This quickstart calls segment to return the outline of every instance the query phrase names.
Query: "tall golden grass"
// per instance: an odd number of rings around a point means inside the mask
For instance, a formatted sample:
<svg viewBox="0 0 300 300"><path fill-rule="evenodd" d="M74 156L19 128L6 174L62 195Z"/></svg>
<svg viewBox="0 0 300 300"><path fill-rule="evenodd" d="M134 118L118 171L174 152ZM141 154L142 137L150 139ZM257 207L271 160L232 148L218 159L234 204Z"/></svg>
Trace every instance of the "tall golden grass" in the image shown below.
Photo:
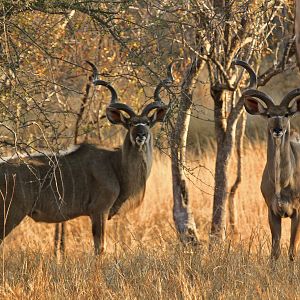
<svg viewBox="0 0 300 300"><path fill-rule="evenodd" d="M58 260L53 256L53 247L54 225L37 223L28 218L7 237L0 249L1 263L0 298L13 299L139 299L194 299L207 298L211 299L248 298L296 299L300 293L300 272L299 259L293 265L288 262L286 252L288 240L289 224L288 220L283 221L283 256L276 265L269 264L270 236L267 221L267 210L260 192L260 180L266 157L265 145L254 145L247 143L245 151L242 183L238 190L236 201L238 216L239 239L233 243L229 241L208 250L207 243L211 222L214 181L214 155L212 149L198 157L191 155L187 169L187 174L190 179L189 184L190 197L201 243L200 248L184 248L178 241L172 218L172 191L170 161L168 157L157 154L148 183L145 200L141 206L110 221L108 225L107 252L102 258L94 258L92 241L91 226L88 218L78 218L67 223L66 250L66 258ZM235 179L235 161L232 161L230 181Z"/></svg>

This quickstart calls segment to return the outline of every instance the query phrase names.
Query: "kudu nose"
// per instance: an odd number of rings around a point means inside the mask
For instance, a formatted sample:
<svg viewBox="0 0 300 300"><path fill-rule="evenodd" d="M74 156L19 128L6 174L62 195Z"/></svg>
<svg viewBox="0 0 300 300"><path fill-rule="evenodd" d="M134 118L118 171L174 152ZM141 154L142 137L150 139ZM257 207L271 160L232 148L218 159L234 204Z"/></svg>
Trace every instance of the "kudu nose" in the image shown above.
<svg viewBox="0 0 300 300"><path fill-rule="evenodd" d="M144 144L147 139L147 133L145 132L139 132L138 134L137 132L136 139L136 143L141 146L142 145Z"/></svg>
<svg viewBox="0 0 300 300"><path fill-rule="evenodd" d="M273 132L278 135L281 133L282 133L282 128L278 127L277 127L273 129Z"/></svg>
<svg viewBox="0 0 300 300"><path fill-rule="evenodd" d="M142 133L138 133L137 136L137 138L141 139L145 139L147 137L147 133L143 132Z"/></svg>

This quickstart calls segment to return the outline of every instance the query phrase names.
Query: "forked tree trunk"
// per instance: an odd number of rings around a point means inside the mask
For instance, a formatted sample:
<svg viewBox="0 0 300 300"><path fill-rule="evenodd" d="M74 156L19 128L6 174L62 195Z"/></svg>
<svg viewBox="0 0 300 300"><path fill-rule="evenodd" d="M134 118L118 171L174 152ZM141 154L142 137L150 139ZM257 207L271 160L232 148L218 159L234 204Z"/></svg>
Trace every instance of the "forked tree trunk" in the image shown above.
<svg viewBox="0 0 300 300"><path fill-rule="evenodd" d="M177 231L181 241L185 244L197 244L198 240L194 218L190 206L188 188L186 182L184 167L185 167L187 136L190 119L192 100L192 93L196 79L202 64L199 59L195 58L185 73L181 87L181 96L179 105L179 109L175 125L173 129L171 140L172 177L173 187L173 217Z"/></svg>
<svg viewBox="0 0 300 300"><path fill-rule="evenodd" d="M243 108L243 101L239 100L235 107L231 108L229 115L227 116L225 111L226 101L224 100L225 94L224 90L215 89L212 86L211 92L215 105L215 128L217 143L217 154L215 166L215 186L213 204L213 212L210 242L211 246L214 242L218 242L224 239L226 226L225 227L226 213L226 202L228 195L228 185L229 165L230 159L232 155L234 142L235 142L235 136L237 121Z"/></svg>
<svg viewBox="0 0 300 300"><path fill-rule="evenodd" d="M230 190L228 200L228 209L229 233L232 239L236 239L238 234L237 223L236 200L235 196L242 179L242 171L243 149L243 141L245 130L246 121L246 117L245 112L242 112L237 125L236 136L236 144L237 166L237 175L235 181Z"/></svg>

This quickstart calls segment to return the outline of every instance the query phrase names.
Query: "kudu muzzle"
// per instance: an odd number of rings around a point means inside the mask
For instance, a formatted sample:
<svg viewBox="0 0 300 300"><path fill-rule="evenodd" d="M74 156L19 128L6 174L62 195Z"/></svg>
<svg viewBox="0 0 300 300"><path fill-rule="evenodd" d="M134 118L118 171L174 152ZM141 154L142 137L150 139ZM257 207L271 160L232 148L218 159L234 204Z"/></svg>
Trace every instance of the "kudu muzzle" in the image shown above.
<svg viewBox="0 0 300 300"><path fill-rule="evenodd" d="M138 146L142 146L143 144L149 140L149 129L147 129L147 125L145 124L136 124L133 130L133 134L135 137L135 142Z"/></svg>
<svg viewBox="0 0 300 300"><path fill-rule="evenodd" d="M281 138L284 134L284 132L282 128L278 127L277 127L273 129L273 137L276 138Z"/></svg>
<svg viewBox="0 0 300 300"><path fill-rule="evenodd" d="M270 132L273 137L273 138L278 139L282 138L286 132L286 126L284 126L283 121L284 116L276 116L271 118L273 123L274 123L272 127L271 125Z"/></svg>

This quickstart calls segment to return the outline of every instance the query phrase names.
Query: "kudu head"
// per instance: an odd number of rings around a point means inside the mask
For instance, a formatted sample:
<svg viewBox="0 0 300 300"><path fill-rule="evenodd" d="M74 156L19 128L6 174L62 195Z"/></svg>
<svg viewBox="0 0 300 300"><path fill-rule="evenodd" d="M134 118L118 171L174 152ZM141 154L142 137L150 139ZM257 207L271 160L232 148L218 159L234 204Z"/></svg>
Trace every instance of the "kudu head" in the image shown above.
<svg viewBox="0 0 300 300"><path fill-rule="evenodd" d="M240 61L236 61L235 64L244 67L248 72L250 76L250 83L252 80L252 84L250 84L250 88L246 89L242 94L244 101L244 106L247 112L252 115L258 115L263 117L267 119L268 125L268 131L275 140L279 141L285 136L286 132L290 131L290 118L300 111L300 88L293 90L284 96L280 104L276 105L271 97L263 92L252 88L253 86L256 87L256 75L254 71L246 62Z"/></svg>
<svg viewBox="0 0 300 300"><path fill-rule="evenodd" d="M93 68L93 81L94 85L102 85L108 88L111 93L111 100L109 105L106 109L106 115L109 121L113 124L123 125L127 129L129 133L131 143L139 149L142 149L143 145L147 143L151 136L150 128L154 126L158 122L163 122L167 111L167 106L162 101L159 95L162 87L168 86L173 82L172 69L173 61L168 67L167 78L161 81L157 86L154 93L154 101L146 106L144 108L140 114L136 114L131 107L126 104L118 102L118 98L117 93L113 87L108 82L98 79L98 71L95 65L88 61L86 62Z"/></svg>

